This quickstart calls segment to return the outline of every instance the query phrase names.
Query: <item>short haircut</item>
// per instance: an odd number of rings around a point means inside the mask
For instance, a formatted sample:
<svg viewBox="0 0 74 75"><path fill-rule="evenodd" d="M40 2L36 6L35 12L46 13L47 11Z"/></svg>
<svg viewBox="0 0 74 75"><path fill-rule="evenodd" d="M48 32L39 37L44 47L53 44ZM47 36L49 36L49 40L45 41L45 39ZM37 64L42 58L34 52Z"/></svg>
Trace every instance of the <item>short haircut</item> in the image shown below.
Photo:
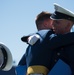
<svg viewBox="0 0 74 75"><path fill-rule="evenodd" d="M50 16L53 14L45 11L42 11L41 13L37 15L35 22L37 27L38 27L38 25L42 24L44 20L50 19Z"/></svg>

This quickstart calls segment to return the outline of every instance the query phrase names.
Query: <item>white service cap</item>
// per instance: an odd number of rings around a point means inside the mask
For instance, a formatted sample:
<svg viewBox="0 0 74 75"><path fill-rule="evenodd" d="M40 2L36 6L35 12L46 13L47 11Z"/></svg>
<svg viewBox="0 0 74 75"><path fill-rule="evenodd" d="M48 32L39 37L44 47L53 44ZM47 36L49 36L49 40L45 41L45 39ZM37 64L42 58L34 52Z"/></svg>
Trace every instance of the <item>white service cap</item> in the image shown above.
<svg viewBox="0 0 74 75"><path fill-rule="evenodd" d="M74 13L71 11L55 3L54 4L55 12L49 17L54 20L65 19L69 20L74 21Z"/></svg>

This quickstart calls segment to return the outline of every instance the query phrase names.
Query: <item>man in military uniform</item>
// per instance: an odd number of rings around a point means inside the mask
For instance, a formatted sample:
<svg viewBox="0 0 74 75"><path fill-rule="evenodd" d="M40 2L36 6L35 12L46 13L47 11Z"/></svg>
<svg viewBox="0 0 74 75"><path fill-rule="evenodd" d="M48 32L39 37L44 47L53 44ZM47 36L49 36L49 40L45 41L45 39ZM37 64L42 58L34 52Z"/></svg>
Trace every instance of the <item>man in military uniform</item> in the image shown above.
<svg viewBox="0 0 74 75"><path fill-rule="evenodd" d="M53 29L55 33L57 33L57 34L66 34L69 33L71 31L71 29L74 23L74 13L67 9L64 8L62 7L61 6L55 3L54 6L55 7L55 12L51 15L51 19L53 19L53 22L52 25L53 25ZM72 72L72 75L74 75L74 43L67 45L67 46L62 46L60 51L57 52L60 55L58 56L56 53L54 56L56 58L56 61L57 59L61 59L64 61L68 64L70 65ZM69 36L70 34L68 35L66 39L68 39ZM67 40L66 42L71 41L71 40ZM63 41L63 42L65 42ZM74 35L74 34L73 35ZM73 39L72 39L73 40ZM57 56L58 56L58 57ZM54 60L54 59L53 59Z"/></svg>
<svg viewBox="0 0 74 75"><path fill-rule="evenodd" d="M65 33L64 37L61 36L61 35L56 36L55 34L56 37L52 38L52 36L55 36L51 34L53 33L49 33L44 37L47 39L43 39L43 41L41 43L37 42L36 44L31 47L31 49L33 53L31 55L32 57L30 61L32 62L29 63L30 69L30 73L34 73L34 69L36 73L40 73L40 69L37 69L38 67L42 69L42 68L37 65L39 65L46 66L44 67L43 72L45 68L46 72L48 68L49 71L54 65L57 61L59 59L61 59L68 64L69 64L72 70L72 75L74 71L73 70L73 61L72 59L74 58L72 52L73 54L73 48L74 46L72 45L74 41L73 38L72 38L74 34L74 33L73 33L65 34L69 32L70 32L71 29L74 23L73 20L74 22L74 13L73 13L68 10L63 8L56 4L54 5L56 10L55 14L52 15L51 18L52 19L54 20L52 23L53 26L52 26L55 33L59 34L63 34ZM67 49L67 46L70 46L72 50L72 51L69 49ZM54 40L57 41L54 45ZM59 38L56 40L56 39L58 36ZM56 50L54 51L49 51L51 50ZM49 35L49 38L46 37ZM46 73L45 73L43 74L48 74ZM59 41L60 38L60 43ZM72 34L72 36L70 35ZM62 41L61 38L62 37ZM70 39L71 37L72 39ZM58 41L58 45L57 43ZM50 61L49 59L50 57ZM35 69L36 67L36 71ZM59 20L56 20L57 19ZM63 41L65 42L62 42ZM70 42L72 43L69 43ZM29 68L28 69L29 71Z"/></svg>
<svg viewBox="0 0 74 75"><path fill-rule="evenodd" d="M38 74L47 74L49 70L50 72L51 69L57 61L58 59L59 58L54 58L53 54L54 55L56 55L57 51L61 48L63 47L61 46L65 46L66 44L66 46L70 44L74 43L74 41L72 40L74 37L73 35L74 33L69 34L69 36L68 38L68 34L64 35L63 34L63 38L61 35L57 36L58 35L52 34L55 32L47 30L43 30L36 33L39 35L40 35L41 39L40 37L40 40L38 36L34 35L33 36L39 39L36 43L34 44L33 42L30 44L34 46L29 46L27 49L27 51L30 53L26 55L28 57L26 59L27 63L25 61L25 57L23 60L25 62L20 62L19 65L22 63L23 65L26 64L27 64L28 67L27 73L30 74L35 74L33 73ZM72 41L67 41L67 40L71 40ZM42 36L43 33L44 36ZM64 41L65 42L62 41L63 39ZM45 36L44 34L45 31Z"/></svg>
<svg viewBox="0 0 74 75"><path fill-rule="evenodd" d="M46 35L46 33L48 33L49 29L51 29L53 27L51 26L52 20L50 19L51 13L45 12L43 11L40 14L38 14L35 21L36 22L36 25L39 32L37 32L37 34L35 33L33 34L33 36L29 38L28 38L30 36L22 37L21 39L22 39L22 41L28 42L27 43L31 44L28 47L26 51L26 53L20 61L18 65L24 65L27 64L27 67L28 67L32 65L35 63L36 65L38 65L34 62L34 60L32 61L32 63L29 62L31 61L31 58L35 59L34 56L32 58L29 53L31 51L30 49L32 45L34 45L34 43L40 39L41 42ZM40 69L41 67L45 68L47 70L48 70L46 67L40 66L40 67L39 66L37 68L39 67ZM27 74L30 74L28 73L30 70L29 69L27 70ZM39 63L41 62L41 60L39 60ZM34 50L33 52L35 53L35 50L33 49ZM48 30L44 30L44 29L48 29ZM41 35L41 39L39 35ZM50 32L53 33L53 31ZM41 32L40 30L42 30ZM35 54L35 56L37 55ZM31 58L28 57L31 57ZM36 58L39 59L39 58ZM31 40L30 39L31 38ZM38 62L38 61L36 60ZM32 37L33 37L33 38ZM27 39L28 38L28 39ZM32 39L33 39L33 40ZM32 40L32 41L31 40ZM38 50L39 51L39 50ZM38 52L37 53L38 53ZM39 70L38 71L39 71Z"/></svg>

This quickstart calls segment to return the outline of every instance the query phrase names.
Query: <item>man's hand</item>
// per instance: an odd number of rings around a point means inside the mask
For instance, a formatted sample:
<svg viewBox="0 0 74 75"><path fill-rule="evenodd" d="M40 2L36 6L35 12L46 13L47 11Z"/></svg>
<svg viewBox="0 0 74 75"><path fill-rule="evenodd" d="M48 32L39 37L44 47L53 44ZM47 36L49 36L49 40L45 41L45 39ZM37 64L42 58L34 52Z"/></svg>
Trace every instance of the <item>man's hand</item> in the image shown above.
<svg viewBox="0 0 74 75"><path fill-rule="evenodd" d="M37 34L34 34L29 37L28 38L28 42L30 45L34 45L40 38L41 37Z"/></svg>

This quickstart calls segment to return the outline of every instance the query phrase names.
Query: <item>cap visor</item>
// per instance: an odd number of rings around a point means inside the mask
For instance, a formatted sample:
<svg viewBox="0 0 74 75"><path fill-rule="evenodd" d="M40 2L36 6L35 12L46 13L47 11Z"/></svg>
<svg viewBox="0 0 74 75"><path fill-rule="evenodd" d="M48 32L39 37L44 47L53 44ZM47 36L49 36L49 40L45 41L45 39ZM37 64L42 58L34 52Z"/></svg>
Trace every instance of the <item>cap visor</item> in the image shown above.
<svg viewBox="0 0 74 75"><path fill-rule="evenodd" d="M60 20L63 19L59 16L55 14L53 14L49 17L53 20Z"/></svg>
<svg viewBox="0 0 74 75"><path fill-rule="evenodd" d="M24 36L20 39L24 42L27 42L27 40L29 36Z"/></svg>

